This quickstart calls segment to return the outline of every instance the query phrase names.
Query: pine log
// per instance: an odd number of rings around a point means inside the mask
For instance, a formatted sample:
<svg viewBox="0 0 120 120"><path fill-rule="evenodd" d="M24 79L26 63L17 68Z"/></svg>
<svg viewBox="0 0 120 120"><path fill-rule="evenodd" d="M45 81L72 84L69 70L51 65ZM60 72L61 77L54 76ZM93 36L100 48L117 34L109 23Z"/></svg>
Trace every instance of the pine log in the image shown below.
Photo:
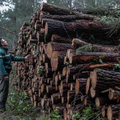
<svg viewBox="0 0 120 120"><path fill-rule="evenodd" d="M101 110L102 114L102 117L107 117L106 112L107 114L107 107L104 105L103 105Z"/></svg>
<svg viewBox="0 0 120 120"><path fill-rule="evenodd" d="M90 88L90 76L87 80L86 87L86 94L88 95Z"/></svg>
<svg viewBox="0 0 120 120"><path fill-rule="evenodd" d="M47 54L48 58L51 58L52 56L53 51L68 51L66 50L71 48L73 47L69 44L63 44L65 43L61 44L63 43L50 42L47 44Z"/></svg>
<svg viewBox="0 0 120 120"><path fill-rule="evenodd" d="M57 70L61 71L63 69L64 65L64 58L66 54L66 52L64 51L54 51L52 54L51 59L51 63L52 71L59 71Z"/></svg>
<svg viewBox="0 0 120 120"><path fill-rule="evenodd" d="M119 85L120 81L120 73L118 72L111 71L100 69L99 70L98 68L94 70L92 74L90 74L91 82L91 86L92 84L93 89L98 89L104 91L102 90L106 90L110 88L115 88L115 86L120 87L120 83Z"/></svg>
<svg viewBox="0 0 120 120"><path fill-rule="evenodd" d="M120 104L115 104L117 105L109 105L107 111L107 116L108 120L114 120L118 118L119 118L120 112Z"/></svg>
<svg viewBox="0 0 120 120"><path fill-rule="evenodd" d="M96 97L95 99L95 103L96 107L101 107L101 106L106 104L107 102L108 104L108 100L109 100L107 96L105 97L106 96L102 97Z"/></svg>
<svg viewBox="0 0 120 120"><path fill-rule="evenodd" d="M50 94L57 92L59 91L56 91L55 87L50 85L47 85L46 88L46 92Z"/></svg>
<svg viewBox="0 0 120 120"><path fill-rule="evenodd" d="M85 20L91 20L95 19L95 17L90 15L85 14L73 15L52 15L48 14L50 15L41 15L41 19L45 18L50 19L58 20L66 22L71 22L72 21L84 19Z"/></svg>
<svg viewBox="0 0 120 120"><path fill-rule="evenodd" d="M112 100L116 100L118 103L120 100L120 91L111 89L109 91L109 99Z"/></svg>
<svg viewBox="0 0 120 120"><path fill-rule="evenodd" d="M112 68L116 65L112 63L104 63L102 64L80 64L72 67L68 67L67 69L66 76L66 81L68 81L70 77L71 78L73 75L74 74L78 72L89 70L92 70L96 68Z"/></svg>
<svg viewBox="0 0 120 120"><path fill-rule="evenodd" d="M53 14L62 15L69 15L71 13L66 9L65 9L58 7L57 6L46 3L42 3L40 10L42 11L49 12L49 13L55 15Z"/></svg>
<svg viewBox="0 0 120 120"><path fill-rule="evenodd" d="M70 53L70 55L68 59L69 59L70 64L75 65L75 64L84 63L94 62L95 59L98 63L100 59L102 62L118 62L116 61L120 60L120 54L118 53L113 53L99 52L81 52L79 53Z"/></svg>
<svg viewBox="0 0 120 120"><path fill-rule="evenodd" d="M45 34L48 35L56 34L66 37L76 37L78 35L80 36L83 32L84 34L83 36L85 37L90 35L88 34L92 34L96 37L98 37L99 34L99 37L106 36L105 34L107 30L104 28L108 28L109 26L105 24L101 23L100 23L89 21L82 20L78 22L65 22L54 20L50 20L46 22L45 27Z"/></svg>
<svg viewBox="0 0 120 120"><path fill-rule="evenodd" d="M61 98L59 93L55 93L57 94L52 94L51 96L52 104L56 104L61 102Z"/></svg>
<svg viewBox="0 0 120 120"><path fill-rule="evenodd" d="M75 73L73 76L73 80L76 80L78 78L82 78L80 77L87 78L90 76L90 71L83 71L81 72Z"/></svg>
<svg viewBox="0 0 120 120"><path fill-rule="evenodd" d="M67 95L67 102L70 103L74 100L75 94L75 90L68 90Z"/></svg>
<svg viewBox="0 0 120 120"><path fill-rule="evenodd" d="M35 28L38 32L42 26L40 21L38 19L35 24Z"/></svg>
<svg viewBox="0 0 120 120"><path fill-rule="evenodd" d="M62 75L65 77L67 73L67 67L64 67L62 71Z"/></svg>
<svg viewBox="0 0 120 120"><path fill-rule="evenodd" d="M119 48L118 46L109 46L105 45L107 46L101 45L100 45L88 43L82 40L75 38L72 40L72 47L73 45L76 49L83 46L87 45L91 47L91 51L94 52L116 52L120 49Z"/></svg>
<svg viewBox="0 0 120 120"><path fill-rule="evenodd" d="M70 43L71 44L72 43L72 39L59 36L55 34L53 34L51 38L51 42L66 43Z"/></svg>
<svg viewBox="0 0 120 120"><path fill-rule="evenodd" d="M85 88L87 81L87 79L81 78L80 79L76 79L75 91L76 95L78 95L80 91L82 94L85 94Z"/></svg>

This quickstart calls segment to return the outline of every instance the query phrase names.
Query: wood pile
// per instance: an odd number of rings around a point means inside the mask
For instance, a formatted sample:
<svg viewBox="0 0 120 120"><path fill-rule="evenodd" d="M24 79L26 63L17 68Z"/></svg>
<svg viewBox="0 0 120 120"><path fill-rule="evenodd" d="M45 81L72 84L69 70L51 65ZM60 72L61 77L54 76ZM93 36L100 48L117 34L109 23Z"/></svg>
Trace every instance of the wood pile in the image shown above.
<svg viewBox="0 0 120 120"><path fill-rule="evenodd" d="M24 56L30 54L29 59L24 62L16 63L14 65L15 71L16 69L15 76L16 79L13 84L16 85L16 90L22 90L30 95L31 99L35 106L40 106L49 113L57 108L60 112L60 114L65 120L69 119L73 119L73 115L76 109L79 113L88 106L90 105L94 108L100 107L101 109L102 116L112 120L119 117L120 110L120 106L119 102L120 98L120 80L119 65L118 63L120 59L119 46L115 45L111 46L111 41L108 40L106 33L110 26L110 25L103 23L94 21L100 19L100 18L93 15L86 14L70 10L63 9L49 4L43 3L40 9L36 11L29 21L24 23L21 28L21 32L16 49L16 55L20 55ZM79 52L78 49L83 47L86 46L90 48L90 50ZM91 34L96 38L91 42L89 38ZM112 71L115 67L117 70Z"/></svg>

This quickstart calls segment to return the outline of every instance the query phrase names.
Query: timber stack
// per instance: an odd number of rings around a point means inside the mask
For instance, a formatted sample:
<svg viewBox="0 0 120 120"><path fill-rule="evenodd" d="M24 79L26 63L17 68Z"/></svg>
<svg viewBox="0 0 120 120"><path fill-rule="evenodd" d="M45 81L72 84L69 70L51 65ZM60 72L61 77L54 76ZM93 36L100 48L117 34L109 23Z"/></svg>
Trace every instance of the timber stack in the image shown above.
<svg viewBox="0 0 120 120"><path fill-rule="evenodd" d="M96 111L99 106L101 110L101 116L106 117L110 120L112 120L119 117L120 109L120 85L119 60L120 62L119 43L118 38L116 34L112 36L112 39L109 38L106 33L110 30L111 25L104 23L99 22L100 17L94 15L86 14L73 10L69 10L57 7L49 4L43 3L40 9L36 11L29 21L24 22L21 28L21 32L16 49L16 55L20 56L20 55L24 56L30 54L29 59L24 62L14 64L14 68L16 69L15 78L19 78L19 80L15 79L14 84L17 90L22 90L26 93L30 95L31 99L35 106L40 106L49 113L57 108L61 116L66 120L73 119L73 115L76 110L81 113L83 109L91 105L92 109Z"/></svg>

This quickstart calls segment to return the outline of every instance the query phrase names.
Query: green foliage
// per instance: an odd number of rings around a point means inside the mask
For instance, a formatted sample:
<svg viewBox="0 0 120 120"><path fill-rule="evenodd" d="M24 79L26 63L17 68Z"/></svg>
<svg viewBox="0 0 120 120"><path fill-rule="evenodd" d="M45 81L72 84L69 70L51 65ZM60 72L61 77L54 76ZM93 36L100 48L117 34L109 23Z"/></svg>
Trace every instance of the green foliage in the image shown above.
<svg viewBox="0 0 120 120"><path fill-rule="evenodd" d="M91 34L89 38L89 40L95 40L94 36Z"/></svg>
<svg viewBox="0 0 120 120"><path fill-rule="evenodd" d="M21 92L19 93L20 92L16 93L12 92L9 94L8 105L7 109L11 112L13 113L11 114L18 115L25 115L27 113L31 112L32 108L33 108L33 104L32 104L29 102L27 101L30 99L28 95Z"/></svg>
<svg viewBox="0 0 120 120"><path fill-rule="evenodd" d="M82 52L92 52L92 46L88 45L86 45L81 47L80 47L77 49L76 50L77 53Z"/></svg>
<svg viewBox="0 0 120 120"><path fill-rule="evenodd" d="M113 66L113 71L118 70L120 69L120 61L117 59L118 64L115 64L114 68Z"/></svg>
<svg viewBox="0 0 120 120"><path fill-rule="evenodd" d="M49 120L62 120L61 117L60 113L59 115L59 110L57 109L55 110L52 112L51 113L51 117L53 117Z"/></svg>
<svg viewBox="0 0 120 120"><path fill-rule="evenodd" d="M39 74L45 76L45 72L46 72L45 68L42 66L40 66L39 69Z"/></svg>
<svg viewBox="0 0 120 120"><path fill-rule="evenodd" d="M93 111L91 106L89 104L89 107L86 107L85 110L84 108L82 113L80 113L77 112L73 114L74 120L79 120L77 119L82 120L94 120L92 119L99 120L105 120L105 119L101 117L101 112L99 111L101 111L99 107L97 111Z"/></svg>

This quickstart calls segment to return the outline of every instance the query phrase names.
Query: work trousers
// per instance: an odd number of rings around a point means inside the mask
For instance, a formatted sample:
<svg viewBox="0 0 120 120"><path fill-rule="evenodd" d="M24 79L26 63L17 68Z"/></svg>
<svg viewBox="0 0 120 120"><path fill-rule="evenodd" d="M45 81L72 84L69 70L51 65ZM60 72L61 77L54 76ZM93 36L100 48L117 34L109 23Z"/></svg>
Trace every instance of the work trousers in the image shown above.
<svg viewBox="0 0 120 120"><path fill-rule="evenodd" d="M9 80L4 80L4 77L0 71L0 109L6 109L6 108L5 104L6 106L6 101L8 96L9 86Z"/></svg>

